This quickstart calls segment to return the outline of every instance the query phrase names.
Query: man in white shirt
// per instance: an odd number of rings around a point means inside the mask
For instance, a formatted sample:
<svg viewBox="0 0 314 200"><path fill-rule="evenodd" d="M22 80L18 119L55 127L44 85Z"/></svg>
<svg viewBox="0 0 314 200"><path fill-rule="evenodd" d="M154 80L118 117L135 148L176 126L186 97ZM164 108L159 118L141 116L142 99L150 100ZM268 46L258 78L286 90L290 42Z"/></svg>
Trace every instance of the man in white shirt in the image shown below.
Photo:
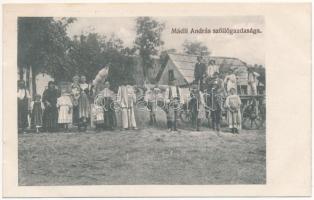
<svg viewBox="0 0 314 200"><path fill-rule="evenodd" d="M257 78L259 75L258 73L254 72L252 68L249 68L248 73L248 95L257 95Z"/></svg>
<svg viewBox="0 0 314 200"><path fill-rule="evenodd" d="M134 104L136 101L136 97L135 92L133 86L129 85L128 85L124 83L120 86L119 87L117 97L117 99L121 107L122 126L124 130L131 129L136 130L137 128L134 111Z"/></svg>

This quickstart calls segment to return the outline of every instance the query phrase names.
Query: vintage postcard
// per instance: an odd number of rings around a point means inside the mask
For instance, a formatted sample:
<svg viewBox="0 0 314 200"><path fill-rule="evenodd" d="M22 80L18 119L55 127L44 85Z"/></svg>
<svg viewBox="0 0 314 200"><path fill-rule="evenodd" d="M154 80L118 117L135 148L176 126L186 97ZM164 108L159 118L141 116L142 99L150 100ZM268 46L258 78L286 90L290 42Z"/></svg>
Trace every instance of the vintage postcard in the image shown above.
<svg viewBox="0 0 314 200"><path fill-rule="evenodd" d="M3 33L4 111L3 115L4 133L3 137L4 197L90 197L233 196L311 196L311 4L168 4L8 4L3 6Z"/></svg>

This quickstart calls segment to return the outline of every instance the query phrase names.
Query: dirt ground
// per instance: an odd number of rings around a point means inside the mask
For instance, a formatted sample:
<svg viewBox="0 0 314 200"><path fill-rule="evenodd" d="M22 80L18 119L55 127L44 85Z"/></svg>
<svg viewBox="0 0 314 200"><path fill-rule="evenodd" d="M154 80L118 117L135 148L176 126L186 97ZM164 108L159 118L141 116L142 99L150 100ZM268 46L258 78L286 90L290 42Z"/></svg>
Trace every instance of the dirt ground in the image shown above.
<svg viewBox="0 0 314 200"><path fill-rule="evenodd" d="M158 128L149 127L147 123L149 117L147 112L136 113L139 130L135 131L124 131L116 130L112 132L106 131L97 133L92 130L82 133L74 131L67 133L62 132L56 133L33 133L19 134L18 156L19 160L19 185L88 185L111 184L262 184L266 183L266 163L265 130L244 130L238 135L233 135L224 129L220 136L204 126L200 132L196 132L187 126L179 123L180 133L168 133L165 127L165 116L161 113L157 113Z"/></svg>

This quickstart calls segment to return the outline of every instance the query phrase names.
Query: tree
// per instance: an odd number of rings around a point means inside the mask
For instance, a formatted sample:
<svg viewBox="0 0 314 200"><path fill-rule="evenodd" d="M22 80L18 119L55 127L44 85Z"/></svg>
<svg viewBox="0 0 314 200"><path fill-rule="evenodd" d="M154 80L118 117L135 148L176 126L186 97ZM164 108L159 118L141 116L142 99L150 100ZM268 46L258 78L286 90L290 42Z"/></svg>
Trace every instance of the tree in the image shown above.
<svg viewBox="0 0 314 200"><path fill-rule="evenodd" d="M63 79L65 74L67 74L67 71L64 65L66 57L65 54L69 45L68 45L70 40L66 33L67 26L76 20L73 18L67 18L55 19L51 17L20 17L18 20L18 67L20 70L20 78L23 77L23 68L32 69L33 87L33 92L36 93L35 80L36 75L40 72L46 72L57 78Z"/></svg>
<svg viewBox="0 0 314 200"><path fill-rule="evenodd" d="M67 68L71 70L71 77L75 75L85 75L89 81L92 79L102 67L108 63L108 61L105 56L104 51L104 47L103 41L106 40L99 35L95 33L90 33L86 35L75 36L73 40L71 40L69 50L67 56L68 59Z"/></svg>
<svg viewBox="0 0 314 200"><path fill-rule="evenodd" d="M158 51L158 47L164 44L164 43L161 39L161 35L163 30L164 30L165 25L164 24L157 21L150 17L138 17L136 20L136 24L137 36L135 40L135 47L139 50L139 54L142 60L143 64L143 74L146 81L148 73L147 70L150 67L152 67L152 63L153 61L151 57L153 55L157 55Z"/></svg>
<svg viewBox="0 0 314 200"><path fill-rule="evenodd" d="M209 52L208 47L200 42L194 41L185 40L183 44L183 49L184 47L183 51L187 54L198 55L202 54L203 55L210 55L210 50Z"/></svg>
<svg viewBox="0 0 314 200"><path fill-rule="evenodd" d="M131 48L124 48L122 40L116 37L114 34L109 37L103 36L96 33L87 33L79 36L75 36L71 42L70 49L68 53L68 68L72 68L72 76L76 74L81 75L85 75L88 80L93 80L99 71L105 66L109 66L109 71L108 80L111 86L111 89L116 90L119 85L125 80L132 82L132 69L133 63L132 56L135 50Z"/></svg>

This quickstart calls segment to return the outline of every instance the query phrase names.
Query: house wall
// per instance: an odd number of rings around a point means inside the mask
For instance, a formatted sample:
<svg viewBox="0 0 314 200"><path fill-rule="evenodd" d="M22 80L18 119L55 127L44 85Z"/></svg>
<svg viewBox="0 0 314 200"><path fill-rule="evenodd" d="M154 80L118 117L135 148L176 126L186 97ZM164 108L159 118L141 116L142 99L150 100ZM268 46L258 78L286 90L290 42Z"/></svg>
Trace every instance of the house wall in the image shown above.
<svg viewBox="0 0 314 200"><path fill-rule="evenodd" d="M44 91L48 86L48 82L50 81L54 81L54 79L48 74L44 73L40 73L36 75L36 93L42 95Z"/></svg>
<svg viewBox="0 0 314 200"><path fill-rule="evenodd" d="M169 79L169 70L173 70L174 76L177 82L177 85L186 85L187 83L183 76L182 75L175 66L171 59L169 59L165 68L166 69L164 69L159 81L158 82L159 85L168 85Z"/></svg>

